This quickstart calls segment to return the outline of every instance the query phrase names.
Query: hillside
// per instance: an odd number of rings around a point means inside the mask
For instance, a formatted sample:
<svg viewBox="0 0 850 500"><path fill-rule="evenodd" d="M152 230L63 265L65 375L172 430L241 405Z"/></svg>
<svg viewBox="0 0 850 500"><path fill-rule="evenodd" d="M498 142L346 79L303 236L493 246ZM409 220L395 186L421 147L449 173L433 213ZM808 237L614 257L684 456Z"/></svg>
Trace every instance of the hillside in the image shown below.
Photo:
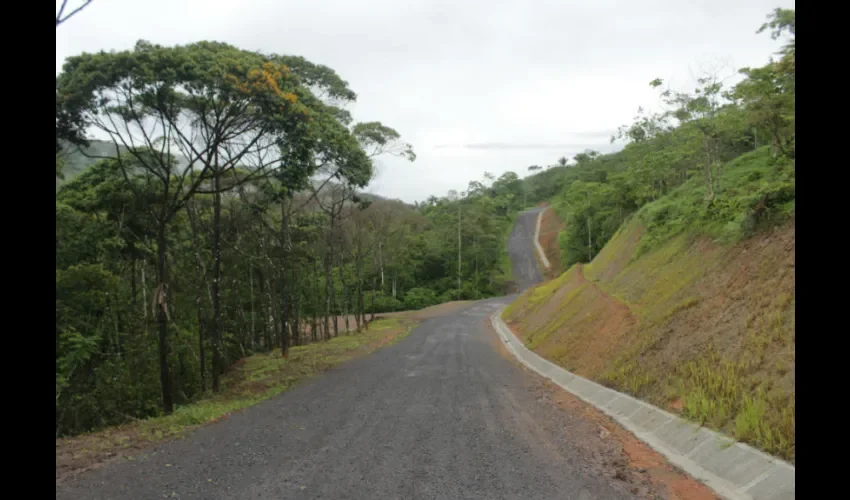
<svg viewBox="0 0 850 500"><path fill-rule="evenodd" d="M64 162L62 169L63 178L56 178L56 190L89 169L93 165L99 161L104 157L115 157L115 144L111 141L91 139L88 147L79 147L68 144L62 157ZM178 166L184 166L188 164L188 160L183 155L175 155ZM119 146L120 152L125 152L126 148Z"/></svg>
<svg viewBox="0 0 850 500"><path fill-rule="evenodd" d="M640 210L624 224L588 265L575 264L558 277L526 292L504 312L504 318L529 348L560 366L720 430L775 455L794 461L795 358L794 265L795 234L793 164L772 161L766 148L742 156L724 166L719 197L726 209L705 209L703 184L695 178Z"/></svg>

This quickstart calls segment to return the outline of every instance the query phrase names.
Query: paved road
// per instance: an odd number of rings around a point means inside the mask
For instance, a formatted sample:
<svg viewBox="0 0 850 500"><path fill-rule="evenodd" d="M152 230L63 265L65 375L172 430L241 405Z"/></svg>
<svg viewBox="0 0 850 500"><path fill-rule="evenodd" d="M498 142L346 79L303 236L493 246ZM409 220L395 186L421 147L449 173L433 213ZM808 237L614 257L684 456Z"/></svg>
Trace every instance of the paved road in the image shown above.
<svg viewBox="0 0 850 500"><path fill-rule="evenodd" d="M538 264L533 241L538 213L544 209L538 207L519 214L508 240L507 246L513 269L513 278L521 291L529 287L544 280Z"/></svg>
<svg viewBox="0 0 850 500"><path fill-rule="evenodd" d="M112 463L57 486L57 498L114 499L469 499L630 499L629 485L615 479L609 460L612 453L597 435L598 427L550 401L551 390L507 355L488 324L488 316L512 297L477 302L460 311L425 321L403 341L343 365L284 394L197 431L181 440L163 444L137 460ZM519 216L510 251L520 254L515 275L526 285L539 278L526 236L533 234L535 214Z"/></svg>

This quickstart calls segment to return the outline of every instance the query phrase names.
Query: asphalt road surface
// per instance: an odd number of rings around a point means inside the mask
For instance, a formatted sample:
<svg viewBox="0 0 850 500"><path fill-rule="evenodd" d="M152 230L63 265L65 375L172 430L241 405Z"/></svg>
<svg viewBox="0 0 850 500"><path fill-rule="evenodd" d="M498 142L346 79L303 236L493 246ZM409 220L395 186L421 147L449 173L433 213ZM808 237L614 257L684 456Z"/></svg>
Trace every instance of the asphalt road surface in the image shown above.
<svg viewBox="0 0 850 500"><path fill-rule="evenodd" d="M513 271L513 278L520 290L524 290L544 280L538 263L533 242L538 214L543 209L538 207L521 213L517 217L514 227L508 239L507 245L508 253L511 259Z"/></svg>
<svg viewBox="0 0 850 500"><path fill-rule="evenodd" d="M338 367L279 396L200 429L185 438L157 446L135 460L110 463L57 485L57 499L466 499L579 500L634 498L629 485L617 479L606 457L613 453L598 436L598 427L552 402L540 378L524 369L510 358L489 326L488 315L514 297L478 301L464 309L425 321L403 341ZM532 244L537 210L520 215L508 246L515 262L515 279L524 287L540 280Z"/></svg>

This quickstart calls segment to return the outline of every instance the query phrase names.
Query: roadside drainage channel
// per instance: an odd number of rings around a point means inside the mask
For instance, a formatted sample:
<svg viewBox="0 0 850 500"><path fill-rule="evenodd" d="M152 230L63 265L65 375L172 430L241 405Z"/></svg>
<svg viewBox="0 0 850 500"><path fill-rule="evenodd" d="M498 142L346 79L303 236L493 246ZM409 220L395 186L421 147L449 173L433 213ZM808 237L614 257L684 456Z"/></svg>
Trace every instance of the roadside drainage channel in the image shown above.
<svg viewBox="0 0 850 500"><path fill-rule="evenodd" d="M703 482L723 498L729 500L789 500L795 498L795 467L789 463L768 455L745 444L733 440L719 433L696 425L649 404L574 374L528 350L517 338L501 318L502 308L491 315L491 322L507 347L524 365L607 414L632 433L693 477Z"/></svg>
<svg viewBox="0 0 850 500"><path fill-rule="evenodd" d="M549 262L542 247L539 242L539 235L541 227L543 213L550 207L544 207L538 214L536 222L536 226L534 238L534 244L541 259L543 263L547 270L551 267Z"/></svg>

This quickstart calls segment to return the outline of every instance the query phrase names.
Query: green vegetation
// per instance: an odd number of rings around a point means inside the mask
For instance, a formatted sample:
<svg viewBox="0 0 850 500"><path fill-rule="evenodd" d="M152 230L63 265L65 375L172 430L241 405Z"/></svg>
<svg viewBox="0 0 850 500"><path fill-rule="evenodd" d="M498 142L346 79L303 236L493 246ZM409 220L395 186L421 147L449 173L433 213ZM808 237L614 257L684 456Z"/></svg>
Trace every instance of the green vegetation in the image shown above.
<svg viewBox="0 0 850 500"><path fill-rule="evenodd" d="M102 431L67 438L57 442L57 466L74 470L89 463L129 448L141 448L151 443L180 436L199 426L219 420L236 411L253 405L289 389L296 384L354 357L366 354L404 338L417 323L410 318L387 318L377 320L371 324L368 332L342 336L323 342L290 348L289 358L281 358L279 350L252 355L242 359L223 376L221 392L188 404L177 406L172 414L140 420Z"/></svg>
<svg viewBox="0 0 850 500"><path fill-rule="evenodd" d="M795 358L793 252L793 222L788 222L733 245L722 246L708 238L681 233L638 255L634 255L646 231L635 218L613 238L593 263L582 267L589 281L583 283L577 265L554 280L529 290L506 309L503 317L515 328L532 350L561 366L662 407L668 407L697 422L719 430L773 454L794 461L794 368Z"/></svg>
<svg viewBox="0 0 850 500"><path fill-rule="evenodd" d="M640 255L679 234L686 233L712 236L726 243L736 242L773 223L782 223L794 214L795 184L793 162L785 157L773 159L768 145L755 151L742 155L725 165L718 179L722 188L716 192L715 203L708 205L702 203L706 195L704 183L699 179L691 179L668 195L643 207L638 214L638 218L647 230L636 255Z"/></svg>
<svg viewBox="0 0 850 500"><path fill-rule="evenodd" d="M411 205L361 193L374 174L374 158L389 154L415 161L414 150L397 131L376 121L355 122L347 108L357 96L333 69L290 55L258 53L211 41L167 48L141 40L132 50L77 55L68 59L56 81L56 435L61 438L125 423L143 435L164 437L208 421L284 390L296 381L340 361L398 323L369 321L382 312L417 309L448 301L476 299L502 294L512 278L504 243L518 210L548 200L567 227L559 236L564 275L525 294L504 313L527 330L530 345L615 386L662 404L682 398L682 413L793 460L794 290L774 266L782 254L763 255L758 268L723 266L736 257L703 241L744 244L766 227L785 228L795 211L795 11L777 9L763 28L775 38L791 35L776 60L760 68L742 68L743 81L725 90L716 75L704 75L692 93L661 90L663 112L639 116L616 135L627 143L622 151L607 156L589 150L522 179L512 172L469 183L469 189ZM714 358L670 346L718 349ZM746 268L751 281L745 296L742 282L729 285ZM735 300L719 303L710 299L728 289ZM748 312L745 324L722 323L741 316L741 306ZM113 140L99 141L84 134L93 130ZM679 338L696 331L701 342Z"/></svg>
<svg viewBox="0 0 850 500"><path fill-rule="evenodd" d="M744 79L732 88L724 89L719 75L705 74L698 79L698 87L691 93L665 89L659 94L665 111L649 115L641 109L632 124L621 127L614 138L627 141L623 151L606 155L591 150L575 155L570 164L564 162L523 179L530 202L549 201L567 228L559 236L562 262L566 268L577 262L591 262L629 217L638 212L648 231L639 254L684 231L715 236L727 242L739 241L764 225L783 221L793 214L795 193L795 12L778 8L759 31L770 30L774 39L787 36L789 41L779 51L779 58L760 68L744 68L739 71ZM657 79L649 83L654 88L662 88L663 82Z"/></svg>
<svg viewBox="0 0 850 500"><path fill-rule="evenodd" d="M548 199L567 227L559 236L562 262L571 268L559 278L525 292L503 315L534 351L568 369L664 407L793 462L795 455L795 329L794 324L795 96L794 10L776 9L761 31L770 30L774 38L790 35L777 58L762 68L742 68L742 81L725 90L716 75L704 75L693 94L664 89L660 95L666 110L652 116L640 112L633 124L621 128L616 137L628 141L623 151L605 156L590 150L524 180L534 202Z"/></svg>
<svg viewBox="0 0 850 500"><path fill-rule="evenodd" d="M411 205L361 193L374 174L373 161L383 154L414 161L415 153L396 130L374 121L356 123L346 108L357 96L334 70L297 56L257 53L210 41L168 48L140 40L132 50L84 54L68 58L56 82L57 107L56 278L56 430L57 438L153 417L191 418L181 408L225 391L223 376L238 360L270 351L293 357L299 347L366 330L375 314L503 294L507 280L503 237L524 201L523 185L514 172L469 183L467 191ZM86 130L112 137L108 142L85 137Z"/></svg>

